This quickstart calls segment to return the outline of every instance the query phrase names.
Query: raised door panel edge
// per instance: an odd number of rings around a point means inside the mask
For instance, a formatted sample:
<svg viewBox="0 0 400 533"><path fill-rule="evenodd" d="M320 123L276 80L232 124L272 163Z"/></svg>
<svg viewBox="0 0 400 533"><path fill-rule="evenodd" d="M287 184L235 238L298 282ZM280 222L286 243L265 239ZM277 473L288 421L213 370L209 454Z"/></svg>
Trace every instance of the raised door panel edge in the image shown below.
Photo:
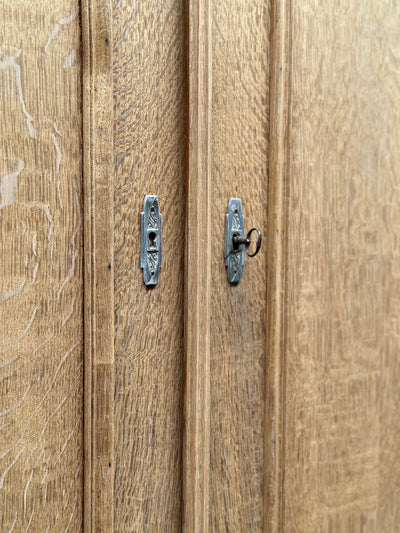
<svg viewBox="0 0 400 533"><path fill-rule="evenodd" d="M211 288L211 176L210 168L211 102L211 0L191 0L188 4L187 23L188 41L187 78L187 181L186 226L185 291L185 396L183 469L183 531L190 533L207 533L209 529L210 467L210 310Z"/></svg>
<svg viewBox="0 0 400 533"><path fill-rule="evenodd" d="M265 436L264 519L264 531L274 533L281 531L281 520L283 496L283 432L284 412L282 407L285 379L285 313L287 249L287 230L288 216L287 201L289 184L287 170L289 151L289 141L290 67L290 0L273 0L271 7L271 54L270 77L270 119L267 226L267 333L265 379Z"/></svg>
<svg viewBox="0 0 400 533"><path fill-rule="evenodd" d="M85 373L85 409L84 451L85 471L84 498L84 532L113 532L114 442L114 270L113 261L113 129L112 26L111 22L112 6L110 0L82 0L83 84L83 130L84 242L84 279L85 283L84 302Z"/></svg>

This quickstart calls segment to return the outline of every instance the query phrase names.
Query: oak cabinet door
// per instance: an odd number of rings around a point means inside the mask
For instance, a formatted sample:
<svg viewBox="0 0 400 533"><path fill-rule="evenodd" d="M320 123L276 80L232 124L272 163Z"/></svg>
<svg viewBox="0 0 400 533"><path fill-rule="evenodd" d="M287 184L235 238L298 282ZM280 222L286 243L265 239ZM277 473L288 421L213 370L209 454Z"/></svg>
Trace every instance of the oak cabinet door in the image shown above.
<svg viewBox="0 0 400 533"><path fill-rule="evenodd" d="M0 531L169 532L397 532L400 516L398 422L399 340L399 196L400 96L399 92L400 8L393 2L267 0L142 0L16 1L1 6L0 83L0 503ZM246 257L240 282L230 284L225 265L225 218L230 198L241 198L246 230L256 226L262 234L262 248L255 258ZM141 217L145 195L157 195L162 215L162 265L157 286L146 288L140 263Z"/></svg>
<svg viewBox="0 0 400 533"><path fill-rule="evenodd" d="M115 392L114 415L115 434L114 531L179 531L181 522L182 470L184 311L185 172L185 2L167 1L133 2L124 0L115 6L113 27L114 37L113 61L114 81L114 233L115 304ZM162 264L157 286L145 287L139 261L141 246L141 224L140 219L145 195L157 195L162 215Z"/></svg>
<svg viewBox="0 0 400 533"><path fill-rule="evenodd" d="M188 154L186 296L186 351L183 526L185 531L262 531L264 516L264 420L266 332L266 247L253 259L246 258L240 283L229 284L225 266L224 230L229 198L241 198L246 230L256 225L266 237L267 213L269 119L270 12L267 2L234 2L194 2L189 5L188 112Z"/></svg>
<svg viewBox="0 0 400 533"><path fill-rule="evenodd" d="M392 2L302 2L297 0L280 6L280 47L281 67L289 72L276 97L271 99L271 122L279 123L279 114L284 112L288 127L281 130L286 148L280 154L280 179L284 182L285 256L281 287L284 293L280 363L283 377L280 409L283 417L281 424L282 441L278 463L282 473L278 527L283 531L392 532L398 530L400 507L399 476L400 468L398 407L400 317L398 305L399 285L399 151L400 131L399 50L400 5ZM278 63L275 76L280 76Z"/></svg>

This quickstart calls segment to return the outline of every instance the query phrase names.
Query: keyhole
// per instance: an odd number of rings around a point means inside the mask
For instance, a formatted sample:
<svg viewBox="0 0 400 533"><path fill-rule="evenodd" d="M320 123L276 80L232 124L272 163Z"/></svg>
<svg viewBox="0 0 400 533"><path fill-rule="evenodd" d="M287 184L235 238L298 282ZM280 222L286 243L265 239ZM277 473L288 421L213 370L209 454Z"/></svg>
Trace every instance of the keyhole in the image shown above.
<svg viewBox="0 0 400 533"><path fill-rule="evenodd" d="M157 236L155 232L150 232L149 234L150 248L156 248L156 238Z"/></svg>
<svg viewBox="0 0 400 533"><path fill-rule="evenodd" d="M238 250L239 248L239 243L236 242L235 237L239 237L239 233L234 233L233 235L232 244L233 250Z"/></svg>

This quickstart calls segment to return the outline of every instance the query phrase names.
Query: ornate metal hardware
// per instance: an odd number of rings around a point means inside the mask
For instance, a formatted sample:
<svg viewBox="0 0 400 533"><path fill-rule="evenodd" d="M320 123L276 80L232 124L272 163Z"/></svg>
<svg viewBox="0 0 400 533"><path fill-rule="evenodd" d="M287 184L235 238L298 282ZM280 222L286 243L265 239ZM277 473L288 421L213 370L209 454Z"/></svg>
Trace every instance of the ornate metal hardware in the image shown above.
<svg viewBox="0 0 400 533"><path fill-rule="evenodd" d="M237 198L232 198L229 200L228 211L226 215L225 232L225 264L227 268L227 274L230 283L234 284L239 282L244 264L244 250L249 257L254 257L260 250L262 240L261 231L257 228L251 228L245 236L244 230L244 222L245 218L242 209L241 200ZM258 234L255 251L250 254L251 236L255 232Z"/></svg>
<svg viewBox="0 0 400 533"><path fill-rule="evenodd" d="M144 210L141 214L141 267L143 270L143 278L146 286L152 286L157 284L161 266L162 254L161 237L162 239L162 215L160 211L159 204L157 196L151 195L146 195L144 201Z"/></svg>

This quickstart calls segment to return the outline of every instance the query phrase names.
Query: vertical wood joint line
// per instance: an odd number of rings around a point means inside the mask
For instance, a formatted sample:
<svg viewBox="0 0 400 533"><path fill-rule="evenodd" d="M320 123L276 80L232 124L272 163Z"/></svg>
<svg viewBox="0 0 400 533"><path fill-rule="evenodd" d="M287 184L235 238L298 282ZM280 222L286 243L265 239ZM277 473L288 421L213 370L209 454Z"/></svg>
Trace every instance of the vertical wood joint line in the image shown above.
<svg viewBox="0 0 400 533"><path fill-rule="evenodd" d="M285 333L286 293L287 238L288 216L287 201L290 178L287 174L289 158L290 101L290 65L291 45L290 40L291 0L272 0L271 32L270 103L270 127L267 232L267 335L265 413L265 436L264 531L275 533L284 530L283 515L284 498L283 493L284 453L284 414L286 337Z"/></svg>
<svg viewBox="0 0 400 533"><path fill-rule="evenodd" d="M207 533L208 529L210 440L210 318L212 233L211 232L211 138L211 9L210 0L189 0L188 5L187 73L188 91L187 107L188 111L187 176L186 252L185 269L185 408L184 453L183 530L192 533Z"/></svg>
<svg viewBox="0 0 400 533"><path fill-rule="evenodd" d="M113 107L112 58L112 21L111 0L83 0L81 13L82 29L82 93L84 228L84 411L84 533L113 532L114 438L113 406L114 388L114 314L113 223Z"/></svg>

